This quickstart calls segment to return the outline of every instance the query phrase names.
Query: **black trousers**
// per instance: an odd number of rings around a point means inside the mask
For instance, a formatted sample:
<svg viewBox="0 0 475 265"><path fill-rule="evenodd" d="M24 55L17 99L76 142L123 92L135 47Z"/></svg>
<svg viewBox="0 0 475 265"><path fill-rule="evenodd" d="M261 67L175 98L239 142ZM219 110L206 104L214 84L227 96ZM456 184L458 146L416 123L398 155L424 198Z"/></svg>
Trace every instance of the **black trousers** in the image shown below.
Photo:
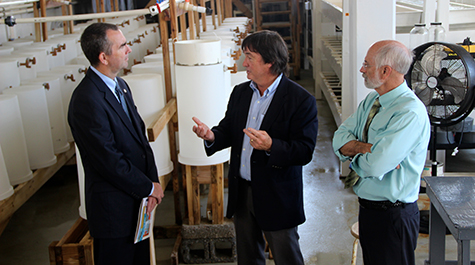
<svg viewBox="0 0 475 265"><path fill-rule="evenodd" d="M407 204L394 208L390 208L386 210L377 210L365 208L360 205L359 214L359 231L360 241L363 252L363 260L365 265L415 265L415 252L419 230L420 216L418 207L416 202Z"/></svg>
<svg viewBox="0 0 475 265"><path fill-rule="evenodd" d="M240 183L238 198L238 204L236 212L234 216L234 221L236 233L238 265L266 265L265 255L264 257L265 241L266 239L273 254L274 261L276 265L303 265L304 263L299 244L299 237L297 227L275 231L263 231L260 227L255 217L252 200L252 193L251 188L244 180L240 180L243 184Z"/></svg>
<svg viewBox="0 0 475 265"><path fill-rule="evenodd" d="M144 240L134 245L133 236L128 236L130 237L105 239L97 238L99 239L94 238L94 259L95 265L108 265L112 264L117 265L150 265L150 252L149 239Z"/></svg>

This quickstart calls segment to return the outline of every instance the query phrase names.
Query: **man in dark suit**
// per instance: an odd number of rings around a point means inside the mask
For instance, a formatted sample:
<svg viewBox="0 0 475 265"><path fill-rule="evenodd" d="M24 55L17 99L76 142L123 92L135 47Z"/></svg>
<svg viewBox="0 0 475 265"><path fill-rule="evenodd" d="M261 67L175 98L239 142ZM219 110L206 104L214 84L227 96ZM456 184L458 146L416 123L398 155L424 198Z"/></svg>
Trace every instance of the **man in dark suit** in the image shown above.
<svg viewBox="0 0 475 265"><path fill-rule="evenodd" d="M147 212L150 213L163 197L163 191L158 181L158 173L151 148L145 135L145 126L137 111L128 85L116 75L127 66L128 55L131 51L122 32L115 25L104 23L95 23L86 28L81 37L81 46L91 65L85 77L74 91L69 106L68 120L76 143L80 152L85 173L85 187L86 209L90 233L94 238L95 265L106 264L149 264L150 258L148 239L135 244L133 239L140 205L142 198L149 197Z"/></svg>
<svg viewBox="0 0 475 265"><path fill-rule="evenodd" d="M205 140L205 148L208 155L228 147L232 147L229 172L229 197L227 211L227 218L234 217L236 231L238 263L242 265L265 264L264 248L266 238L277 265L303 265L304 263L298 240L297 225L304 223L302 166L311 161L316 142L318 127L316 102L315 98L299 85L288 79L284 74L288 72L288 51L285 43L278 33L270 31L261 31L250 35L243 41L242 48L246 57L243 64L247 71L247 78L251 80L235 87L230 98L225 116L218 125L211 129L194 116L193 120L196 124L193 129L197 136Z"/></svg>

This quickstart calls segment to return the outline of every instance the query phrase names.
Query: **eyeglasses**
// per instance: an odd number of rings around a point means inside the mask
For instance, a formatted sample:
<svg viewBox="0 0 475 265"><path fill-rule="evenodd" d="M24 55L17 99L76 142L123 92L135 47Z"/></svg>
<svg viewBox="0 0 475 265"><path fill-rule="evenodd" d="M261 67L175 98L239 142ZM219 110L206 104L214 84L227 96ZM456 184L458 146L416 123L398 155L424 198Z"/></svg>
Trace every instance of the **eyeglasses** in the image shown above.
<svg viewBox="0 0 475 265"><path fill-rule="evenodd" d="M364 69L369 69L367 68L371 67L368 63L364 62L363 61L362 66Z"/></svg>

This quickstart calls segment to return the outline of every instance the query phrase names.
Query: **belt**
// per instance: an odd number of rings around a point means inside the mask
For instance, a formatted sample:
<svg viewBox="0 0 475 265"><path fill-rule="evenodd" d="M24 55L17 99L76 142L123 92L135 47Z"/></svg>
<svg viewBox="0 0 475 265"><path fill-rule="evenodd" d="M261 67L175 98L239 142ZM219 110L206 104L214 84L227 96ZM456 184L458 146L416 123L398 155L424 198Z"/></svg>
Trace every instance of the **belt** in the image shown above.
<svg viewBox="0 0 475 265"><path fill-rule="evenodd" d="M405 207L406 203L405 203L398 201L394 203L390 201L373 201L360 198L358 198L359 203L361 207L368 209L379 210L386 210L392 208Z"/></svg>

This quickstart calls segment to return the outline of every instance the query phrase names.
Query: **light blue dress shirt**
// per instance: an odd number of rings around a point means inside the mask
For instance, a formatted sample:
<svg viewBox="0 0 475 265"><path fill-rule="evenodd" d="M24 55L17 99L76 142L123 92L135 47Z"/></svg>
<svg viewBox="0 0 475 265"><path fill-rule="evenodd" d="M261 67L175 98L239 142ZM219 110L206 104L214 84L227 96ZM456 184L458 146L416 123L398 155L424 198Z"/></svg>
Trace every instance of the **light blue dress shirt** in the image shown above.
<svg viewBox="0 0 475 265"><path fill-rule="evenodd" d="M374 101L378 97L381 104L380 110L374 117L368 131L368 143L372 143L371 153L357 154L352 160L350 166L361 178L353 188L357 196L364 199L376 201L388 200L392 202L398 201L409 203L415 202L418 198L421 174L426 160L428 144L430 137L430 122L424 105L407 85L404 81L400 86L380 96L376 91L369 94L359 105L355 113L345 120L334 134L333 143L334 151L341 161L345 161L351 158L340 154L339 149L349 141L361 139L365 123ZM399 164L400 168L396 169Z"/></svg>
<svg viewBox="0 0 475 265"><path fill-rule="evenodd" d="M282 73L276 79L266 90L261 96L256 84L252 80L250 86L253 91L251 102L247 119L246 128L251 128L259 130L268 108L272 100L276 90L282 78ZM241 156L241 164L240 173L242 178L246 180L251 181L251 170L250 159L253 149L250 143L250 139L245 133L244 136L242 149Z"/></svg>
<svg viewBox="0 0 475 265"><path fill-rule="evenodd" d="M120 101L115 91L115 88L117 84L117 81L115 77L115 79L111 79L111 78L103 74L96 69L92 66L89 67L101 78L101 79L107 86L115 96L119 103Z"/></svg>

